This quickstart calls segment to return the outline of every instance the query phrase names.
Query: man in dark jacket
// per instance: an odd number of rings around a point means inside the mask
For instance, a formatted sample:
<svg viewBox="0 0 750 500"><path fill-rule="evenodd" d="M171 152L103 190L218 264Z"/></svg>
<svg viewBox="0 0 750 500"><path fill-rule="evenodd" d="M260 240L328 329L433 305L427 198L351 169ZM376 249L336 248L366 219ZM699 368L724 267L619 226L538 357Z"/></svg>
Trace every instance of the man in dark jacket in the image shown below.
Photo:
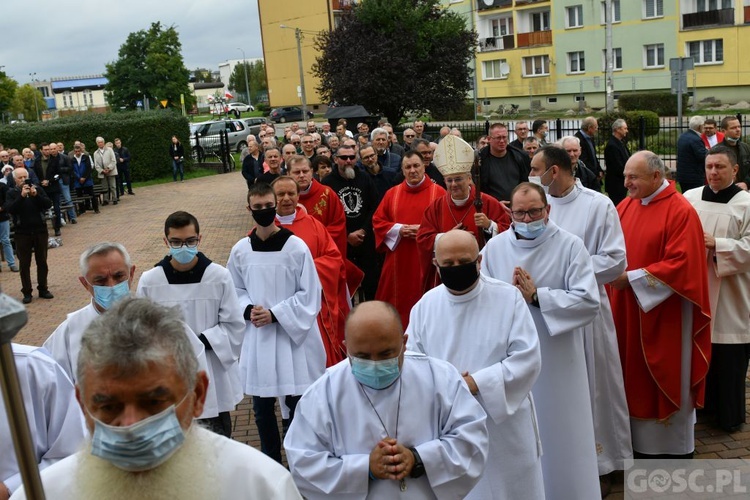
<svg viewBox="0 0 750 500"><path fill-rule="evenodd" d="M626 121L622 119L616 119L612 125L612 135L609 139L604 151L604 156L606 168L605 179L605 187L608 195L615 206L627 196L627 190L624 186L624 166L631 155L624 140L628 132L628 127Z"/></svg>
<svg viewBox="0 0 750 500"><path fill-rule="evenodd" d="M741 123L736 116L727 116L721 121L721 126L725 134L724 140L721 144L731 148L737 156L737 161L739 168L735 180L738 186L747 191L750 184L750 146L741 141L742 131Z"/></svg>
<svg viewBox="0 0 750 500"><path fill-rule="evenodd" d="M61 177L68 169L66 157L59 154L56 143L51 143L47 146L49 154L49 157L44 177L40 177L42 187L53 203L54 213L53 228L54 226L55 236L61 236L62 217L60 208L62 195L60 184Z"/></svg>
<svg viewBox="0 0 750 500"><path fill-rule="evenodd" d="M583 119L581 123L581 129L574 134L580 140L581 152L580 159L597 177L599 181L603 178L603 172L596 151L596 143L595 139L598 131L598 123L596 117L590 116Z"/></svg>
<svg viewBox="0 0 750 500"><path fill-rule="evenodd" d="M93 162L90 156L84 150L83 146L78 142L74 147L73 153L70 158L72 172L71 174L73 185L75 189L77 198L85 195L91 198L80 208L80 213L84 213L87 210L93 208L95 213L99 214L98 196L94 194L93 167Z"/></svg>
<svg viewBox="0 0 750 500"><path fill-rule="evenodd" d="M52 299L53 295L49 292L47 284L48 267L47 263L48 233L44 212L52 206L52 202L41 187L26 183L28 176L27 169L19 168L13 171L15 187L8 191L3 209L14 218L15 236L22 285L23 303L28 305L32 300L32 287L30 270L32 251L35 257L37 272L37 287L40 298Z"/></svg>
<svg viewBox="0 0 750 500"><path fill-rule="evenodd" d="M701 136L704 118L700 116L692 116L689 121L689 130L680 135L677 142L677 156L676 177L683 193L691 189L704 186L706 178L705 169L705 159L707 150L701 138Z"/></svg>
<svg viewBox="0 0 750 500"><path fill-rule="evenodd" d="M129 168L130 164L131 156L128 149L122 145L121 139L117 138L114 141L114 151L115 151L118 163L118 177L116 182L116 186L120 196L124 196L125 188L122 181L126 184L128 193L130 195L134 195L132 188L131 177Z"/></svg>
<svg viewBox="0 0 750 500"><path fill-rule="evenodd" d="M584 162L580 160L582 148L580 141L577 136L565 136L559 140L557 144L565 150L571 161L572 172L576 178L580 179L582 186L601 193L601 183L596 175Z"/></svg>
<svg viewBox="0 0 750 500"><path fill-rule="evenodd" d="M510 200L510 194L515 187L522 182L527 182L530 168L530 159L528 155L514 148L508 147L508 130L506 124L496 123L490 126L489 135L489 145L479 152L479 159L481 163L480 176L480 185L481 191L492 196L501 202Z"/></svg>

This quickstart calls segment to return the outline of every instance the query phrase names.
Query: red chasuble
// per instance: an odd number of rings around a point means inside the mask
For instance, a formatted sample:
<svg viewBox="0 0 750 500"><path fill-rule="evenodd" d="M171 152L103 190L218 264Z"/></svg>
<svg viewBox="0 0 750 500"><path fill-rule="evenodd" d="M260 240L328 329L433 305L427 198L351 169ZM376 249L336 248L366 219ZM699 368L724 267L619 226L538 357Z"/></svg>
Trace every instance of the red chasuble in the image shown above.
<svg viewBox="0 0 750 500"><path fill-rule="evenodd" d="M312 255L318 276L322 286L322 295L321 310L317 319L327 357L327 368L346 358L344 344L344 323L349 311L349 307L346 292L346 285L344 261L333 239L324 226L316 219L306 214L303 207L298 206L294 222L290 225L283 225L306 243Z"/></svg>
<svg viewBox="0 0 750 500"><path fill-rule="evenodd" d="M463 224L465 230L472 232L480 245L480 238L484 238L482 232L474 222L475 209L473 203L475 196L475 187L471 186L469 201L464 206L458 207L450 197L450 193L446 193L443 197L434 201L427 209L424 214L417 237L417 243L420 253L422 276L422 291L425 292L433 288L441 283L437 271L432 262L435 239L437 234L446 232L456 227L459 223ZM482 210L490 220L496 222L499 233L510 227L510 219L507 213L498 200L482 192L481 197L483 204Z"/></svg>
<svg viewBox="0 0 750 500"><path fill-rule="evenodd" d="M347 248L346 216L340 199L332 189L313 179L309 191L299 195L299 203L304 206L308 214L321 222L329 232L345 261L346 269L346 278L350 296L353 296L360 285L364 276L363 272L346 258Z"/></svg>
<svg viewBox="0 0 750 500"><path fill-rule="evenodd" d="M665 419L679 410L681 401L680 386L682 324L681 319L682 299L691 302L693 307L692 344L690 383L695 406L702 409L704 403L705 381L710 359L710 311L703 230L699 217L691 205L674 188L671 184L644 207L639 199L625 198L617 207L625 238L628 270L644 269L647 273L672 289L674 293L666 300L647 313L641 309L631 288L620 291L611 289L610 294L623 371L626 394L631 417L645 419Z"/></svg>
<svg viewBox="0 0 750 500"><path fill-rule="evenodd" d="M372 222L377 251L386 254L375 298L390 303L399 311L404 329L407 327L411 308L422 296L420 257L415 238L401 238L393 251L385 243L386 234L396 223L405 224L420 224L426 209L436 200L445 196L446 190L426 178L419 186L412 188L404 181L400 184L388 190L373 216Z"/></svg>

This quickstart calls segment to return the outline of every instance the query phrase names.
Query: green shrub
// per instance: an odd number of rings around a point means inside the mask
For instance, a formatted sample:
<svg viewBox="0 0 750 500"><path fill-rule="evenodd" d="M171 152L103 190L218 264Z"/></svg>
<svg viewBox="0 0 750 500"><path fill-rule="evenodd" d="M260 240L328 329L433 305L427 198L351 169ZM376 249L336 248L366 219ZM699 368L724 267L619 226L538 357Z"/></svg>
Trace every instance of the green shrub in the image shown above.
<svg viewBox="0 0 750 500"><path fill-rule="evenodd" d="M669 92L631 92L621 94L618 100L618 106L621 111L651 110L660 116L677 116L677 97ZM683 110L686 110L689 98L687 94L683 94Z"/></svg>
<svg viewBox="0 0 750 500"><path fill-rule="evenodd" d="M625 111L619 111L604 115L598 119L598 125L601 134L608 138L612 131L611 127L615 120L622 118L627 122L629 133L625 140L632 141L638 141L641 134L640 127L640 119L642 116L645 120L645 133L646 137L658 135L660 128L659 116L655 112L646 110Z"/></svg>
<svg viewBox="0 0 750 500"><path fill-rule="evenodd" d="M443 112L435 111L432 114L432 120L437 121L457 121L474 120L475 115L473 102L468 101L463 103L458 109L442 111Z"/></svg>
<svg viewBox="0 0 750 500"><path fill-rule="evenodd" d="M78 140L86 144L87 151L92 154L96 149L95 137L100 136L111 142L118 137L131 153L131 176L134 181L145 181L161 177L167 172L171 172L171 160L168 149L171 143L171 135L177 135L186 150L186 166L191 167L188 119L170 110L156 110L148 112L121 112L109 114L81 114L39 123L29 123L0 126L0 143L20 150L32 142L38 145L43 142L63 142L68 151L72 151L73 143Z"/></svg>

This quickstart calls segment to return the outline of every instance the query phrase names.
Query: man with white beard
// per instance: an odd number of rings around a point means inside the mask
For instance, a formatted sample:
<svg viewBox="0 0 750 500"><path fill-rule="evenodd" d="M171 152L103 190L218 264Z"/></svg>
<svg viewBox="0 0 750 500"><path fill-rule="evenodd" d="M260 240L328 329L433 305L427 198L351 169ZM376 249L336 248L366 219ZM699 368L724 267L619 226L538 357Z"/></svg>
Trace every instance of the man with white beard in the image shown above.
<svg viewBox="0 0 750 500"><path fill-rule="evenodd" d="M169 309L145 299L126 299L92 322L82 339L77 374L76 395L92 437L84 449L44 470L42 480L47 497L58 500L77 499L153 499L176 498L184 499L227 498L300 499L289 472L253 448L208 431L192 423L202 413L208 382L206 371L199 371L190 342L185 335L178 309ZM15 500L26 498L24 491L19 489L11 498Z"/></svg>

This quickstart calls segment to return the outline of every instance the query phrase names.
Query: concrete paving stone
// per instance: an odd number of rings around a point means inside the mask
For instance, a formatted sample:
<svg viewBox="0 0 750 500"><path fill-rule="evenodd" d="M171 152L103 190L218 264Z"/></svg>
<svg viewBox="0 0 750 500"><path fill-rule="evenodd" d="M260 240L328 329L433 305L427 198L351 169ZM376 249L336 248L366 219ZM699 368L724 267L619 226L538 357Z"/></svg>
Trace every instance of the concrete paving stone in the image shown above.
<svg viewBox="0 0 750 500"><path fill-rule="evenodd" d="M747 453L747 449L734 449L730 450L716 452L720 457L724 459L737 458L742 458L746 457Z"/></svg>

